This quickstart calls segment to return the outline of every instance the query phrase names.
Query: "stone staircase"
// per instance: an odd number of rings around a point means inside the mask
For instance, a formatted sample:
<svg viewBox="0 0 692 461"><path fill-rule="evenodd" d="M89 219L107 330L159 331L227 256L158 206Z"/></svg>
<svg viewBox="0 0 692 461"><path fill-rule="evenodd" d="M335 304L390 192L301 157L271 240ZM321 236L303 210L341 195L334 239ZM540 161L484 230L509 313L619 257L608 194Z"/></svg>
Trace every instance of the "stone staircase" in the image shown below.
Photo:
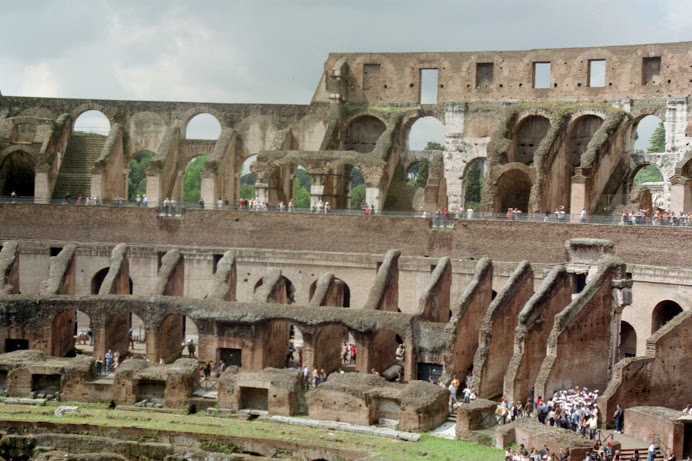
<svg viewBox="0 0 692 461"><path fill-rule="evenodd" d="M94 135L82 136L71 135L65 155L63 159L56 184L53 193L53 199L62 199L69 192L73 201L79 196L86 197L90 194L90 171L93 165L100 155L107 138L106 136L98 136Z"/></svg>
<svg viewBox="0 0 692 461"><path fill-rule="evenodd" d="M634 453L635 449L633 448L624 448L620 450L621 460L629 460ZM648 445L647 447L639 448L637 449L639 453L639 459L642 461L646 461L648 454ZM657 445L657 451L655 461L664 461L664 454Z"/></svg>

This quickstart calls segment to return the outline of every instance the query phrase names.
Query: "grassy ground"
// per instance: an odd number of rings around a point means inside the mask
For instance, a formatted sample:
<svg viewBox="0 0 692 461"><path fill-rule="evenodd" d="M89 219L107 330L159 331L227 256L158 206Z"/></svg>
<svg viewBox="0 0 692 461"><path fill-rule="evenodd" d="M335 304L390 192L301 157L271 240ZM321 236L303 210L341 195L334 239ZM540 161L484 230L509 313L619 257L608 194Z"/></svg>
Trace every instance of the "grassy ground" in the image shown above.
<svg viewBox="0 0 692 461"><path fill-rule="evenodd" d="M39 407L16 405L0 405L0 421L49 422L71 424L88 424L102 427L105 433L117 433L117 428L141 428L156 431L175 431L186 432L201 440L203 434L237 437L252 439L267 439L325 448L361 452L375 459L390 460L500 460L504 459L503 451L471 443L455 441L424 435L419 442L407 442L343 432L293 426L260 419L255 421L209 416L205 414L185 415L181 412L164 412L124 409L106 410L103 405L81 403L61 403L79 406L78 413L61 417L54 416L55 405Z"/></svg>

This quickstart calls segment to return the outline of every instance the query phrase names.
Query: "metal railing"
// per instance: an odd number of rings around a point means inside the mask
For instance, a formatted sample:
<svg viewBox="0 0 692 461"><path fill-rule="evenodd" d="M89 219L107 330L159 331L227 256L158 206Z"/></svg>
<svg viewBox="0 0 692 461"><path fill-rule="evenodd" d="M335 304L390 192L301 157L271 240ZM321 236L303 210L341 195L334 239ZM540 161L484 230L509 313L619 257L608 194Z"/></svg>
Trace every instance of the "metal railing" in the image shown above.
<svg viewBox="0 0 692 461"><path fill-rule="evenodd" d="M388 210L378 211L373 214L364 215L364 210L346 209L331 209L328 213L323 210L319 212L310 208L297 208L291 211L285 209L280 211L276 207L257 209L252 209L248 207L241 207L236 204L223 205L220 209L216 204L201 204L197 202L177 202L175 208L175 214L170 206L168 216L178 216L183 214L186 209L201 209L220 212L225 211L238 211L252 213L289 213L309 215L326 214L361 216L365 218L373 216L380 216L427 219L432 227L445 228L453 228L455 224L473 221L538 222L563 224L620 225L624 227L651 226L687 228L692 230L692 215L670 217L669 221L654 223L650 216L641 216L625 221L619 216L607 215L589 215L582 220L579 214L567 215L560 219L554 214L549 215L525 213L508 218L505 213L475 212L472 218L468 219L466 213L454 214L450 213L446 220L446 227L444 217L437 218L434 213L426 213L414 211L392 211ZM88 205L84 196L79 202L78 197L71 196L69 200L61 199L39 199L23 196L19 197L0 196L0 203L76 206L131 207L145 207L140 202L139 206L135 201L122 199L108 200L90 200ZM160 204L148 203L146 208L156 208L162 216L166 215L164 207Z"/></svg>

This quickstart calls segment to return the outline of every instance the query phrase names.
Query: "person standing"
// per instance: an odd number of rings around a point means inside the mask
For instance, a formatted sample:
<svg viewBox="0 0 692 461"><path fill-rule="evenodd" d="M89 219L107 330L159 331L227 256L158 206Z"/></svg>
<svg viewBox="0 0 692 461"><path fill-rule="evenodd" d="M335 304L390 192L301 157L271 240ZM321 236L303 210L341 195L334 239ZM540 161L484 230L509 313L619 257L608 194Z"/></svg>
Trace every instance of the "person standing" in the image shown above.
<svg viewBox="0 0 692 461"><path fill-rule="evenodd" d="M624 412L619 403L614 413L615 431L617 433L622 433L622 430L624 418Z"/></svg>
<svg viewBox="0 0 692 461"><path fill-rule="evenodd" d="M141 206L142 201L142 197L138 194L136 197L135 202L136 200L136 206L139 207Z"/></svg>
<svg viewBox="0 0 692 461"><path fill-rule="evenodd" d="M187 346L189 355L189 358L195 358L195 345L193 339L190 339Z"/></svg>
<svg viewBox="0 0 692 461"><path fill-rule="evenodd" d="M587 214L585 209L582 209L581 213L580 214L580 223L584 224L585 222L586 224L586 216Z"/></svg>
<svg viewBox="0 0 692 461"><path fill-rule="evenodd" d="M657 453L657 451L654 442L652 441L648 449L648 452L647 461L654 461L656 457Z"/></svg>
<svg viewBox="0 0 692 461"><path fill-rule="evenodd" d="M148 199L146 195L146 194L142 196L142 206L146 208L148 205Z"/></svg>
<svg viewBox="0 0 692 461"><path fill-rule="evenodd" d="M172 216L176 216L176 207L177 203L175 198L172 198L170 202L172 212Z"/></svg>
<svg viewBox="0 0 692 461"><path fill-rule="evenodd" d="M134 350L135 348L133 338L133 330L131 329L130 328L127 335L128 337L128 344L130 348Z"/></svg>
<svg viewBox="0 0 692 461"><path fill-rule="evenodd" d="M105 355L105 371L107 375L112 369L113 360L114 356L112 352L113 351L109 349L107 353Z"/></svg>

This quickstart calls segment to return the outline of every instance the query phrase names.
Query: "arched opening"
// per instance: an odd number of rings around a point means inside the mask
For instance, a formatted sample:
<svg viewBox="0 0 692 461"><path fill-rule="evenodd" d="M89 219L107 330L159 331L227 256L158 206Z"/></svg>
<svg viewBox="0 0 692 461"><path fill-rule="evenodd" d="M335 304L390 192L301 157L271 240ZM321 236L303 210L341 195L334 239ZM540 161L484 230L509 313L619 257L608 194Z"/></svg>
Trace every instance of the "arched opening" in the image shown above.
<svg viewBox="0 0 692 461"><path fill-rule="evenodd" d="M189 161L185 169L184 177L183 196L184 202L189 203L196 204L200 201L201 195L201 173L205 166L205 162L209 159L207 155L200 155ZM213 203L208 205L213 206Z"/></svg>
<svg viewBox="0 0 692 461"><path fill-rule="evenodd" d="M240 188L240 199L250 200L255 198L255 189L256 177L249 168L257 159L257 155L253 155L246 159L243 164L241 169Z"/></svg>
<svg viewBox="0 0 692 461"><path fill-rule="evenodd" d="M509 161L520 162L527 165L532 165L534 161L534 154L542 140L548 132L550 128L550 120L542 116L533 115L525 118L521 121L515 132L514 139L514 157Z"/></svg>
<svg viewBox="0 0 692 461"><path fill-rule="evenodd" d="M328 374L340 369L346 372L355 372L357 368L357 364L358 358L356 342L353 334L344 326L340 324L323 325L317 329L313 339L314 367L320 370L324 370ZM354 349L356 353L352 355Z"/></svg>
<svg viewBox="0 0 692 461"><path fill-rule="evenodd" d="M396 353L399 345L403 343L403 339L394 332L387 330L380 330L371 336L368 353L370 357L368 372L376 371L381 375L398 362Z"/></svg>
<svg viewBox="0 0 692 461"><path fill-rule="evenodd" d="M291 304L295 302L295 287L291 281L286 277L281 275L282 282L277 285L279 290L280 291L274 294L275 302L279 304ZM262 286L264 281L264 277L262 277L255 284L253 293L256 293L258 289Z"/></svg>
<svg viewBox="0 0 692 461"><path fill-rule="evenodd" d="M34 171L35 164L31 155L22 151L16 151L10 153L5 157L0 165L0 190L2 195L9 196L14 192L18 197L34 197L35 169Z"/></svg>
<svg viewBox="0 0 692 461"><path fill-rule="evenodd" d="M306 209L310 208L310 193L312 180L310 176L302 166L298 166L296 169L296 175L294 197L294 204L297 209Z"/></svg>
<svg viewBox="0 0 692 461"><path fill-rule="evenodd" d="M90 317L85 313L79 310L73 310L74 328L73 327L74 335L74 347L78 353L86 353L91 354L93 351L93 330Z"/></svg>
<svg viewBox="0 0 692 461"><path fill-rule="evenodd" d="M322 305L328 306L345 307L350 307L350 289L347 283L340 279L335 278L328 294L326 302ZM309 291L309 301L311 301L316 290L317 280L315 280L311 285Z"/></svg>
<svg viewBox="0 0 692 461"><path fill-rule="evenodd" d="M78 335L77 320L77 311L73 309L69 309L56 315L52 323L51 334L50 355L57 357L74 357L76 354L75 345L81 342ZM87 338L85 344L89 343Z"/></svg>
<svg viewBox="0 0 692 461"><path fill-rule="evenodd" d="M216 140L219 138L221 131L221 125L217 119L213 115L206 113L200 113L188 121L185 132L185 139L189 140L193 139L206 140Z"/></svg>
<svg viewBox="0 0 692 461"><path fill-rule="evenodd" d="M482 195L483 186L485 181L486 165L486 158L479 158L474 160L473 160L467 169L464 178L464 204L467 209L471 208L476 212L480 210L480 203Z"/></svg>
<svg viewBox="0 0 692 461"><path fill-rule="evenodd" d="M107 267L100 270L92 277L91 284L91 294L94 295L99 294L100 288L108 273L109 268ZM128 293L117 293L120 294L133 294L133 283L131 277L128 280L129 289Z"/></svg>
<svg viewBox="0 0 692 461"><path fill-rule="evenodd" d="M108 267L100 270L92 277L91 284L91 295L99 294L99 291L102 284L109 271Z"/></svg>
<svg viewBox="0 0 692 461"><path fill-rule="evenodd" d="M410 208L415 211L423 211L425 203L425 188L427 184L429 168L429 161L420 161L411 165L405 175L405 180L407 201L410 201Z"/></svg>
<svg viewBox="0 0 692 461"><path fill-rule="evenodd" d="M350 193L349 197L350 209L361 210L365 204L366 192L366 186L364 178L359 167L353 167L351 171Z"/></svg>
<svg viewBox="0 0 692 461"><path fill-rule="evenodd" d="M666 150L665 128L661 118L650 115L643 118L637 123L634 140L635 153L664 153Z"/></svg>
<svg viewBox="0 0 692 461"><path fill-rule="evenodd" d="M144 322L141 317L131 312L120 312L112 315L106 322L104 341L104 348L106 352L110 351L118 360L113 363L112 371L116 363L122 362L126 357L139 358L143 358L146 354L146 327Z"/></svg>
<svg viewBox="0 0 692 461"><path fill-rule="evenodd" d="M284 368L295 368L302 365L303 357L303 335L300 329L294 324L286 320L274 320L267 326L262 350L264 355L263 367Z"/></svg>
<svg viewBox="0 0 692 461"><path fill-rule="evenodd" d="M188 317L181 314L169 314L161 323L156 332L157 337L158 357L151 357L150 360L155 360L161 363L171 363L182 356L193 358L198 358L198 351L200 351L199 335L197 327L194 321Z"/></svg>
<svg viewBox="0 0 692 461"><path fill-rule="evenodd" d="M621 321L620 344L620 359L625 358L632 357L636 357L636 341L637 343L636 333L632 325L625 321Z"/></svg>
<svg viewBox="0 0 692 461"><path fill-rule="evenodd" d="M651 333L653 334L674 318L675 316L683 311L680 305L673 301L665 300L656 305L652 314L652 326Z"/></svg>
<svg viewBox="0 0 692 461"><path fill-rule="evenodd" d="M128 200L135 201L137 196L141 197L146 194L146 187L147 179L145 173L151 161L154 157L156 153L149 151L142 151L135 155L132 159L129 166L128 183Z"/></svg>
<svg viewBox="0 0 692 461"><path fill-rule="evenodd" d="M568 154L569 164L569 177L573 176L575 169L581 164L581 155L585 152L592 137L602 124L603 120L599 117L594 115L583 115L574 121L570 129Z"/></svg>
<svg viewBox="0 0 692 461"><path fill-rule="evenodd" d="M369 153L374 149L378 139L386 129L385 123L373 116L366 115L354 119L347 128L344 144L344 150L351 150L362 153Z"/></svg>
<svg viewBox="0 0 692 461"><path fill-rule="evenodd" d="M494 210L497 213L503 213L509 208L521 210L524 213L528 212L528 207L532 183L527 173L519 169L511 169L504 172L497 181L497 185Z"/></svg>
<svg viewBox="0 0 692 461"><path fill-rule="evenodd" d="M72 136L98 136L105 137L109 134L111 125L109 120L103 112L96 110L88 110L78 116L73 125Z"/></svg>
<svg viewBox="0 0 692 461"><path fill-rule="evenodd" d="M627 197L630 204L637 203L637 207L642 210L650 210L652 217L655 210L666 208L666 202L664 180L663 176L659 169L654 165L646 164L637 166L632 173L628 182Z"/></svg>
<svg viewBox="0 0 692 461"><path fill-rule="evenodd" d="M407 145L407 150L444 150L445 138L445 127L437 118L430 116L417 119L411 127L408 134Z"/></svg>
<svg viewBox="0 0 692 461"><path fill-rule="evenodd" d="M633 189L638 187L647 183L659 183L664 180L663 175L658 167L650 164L646 164L639 167L635 169L634 174L632 181L632 185Z"/></svg>

